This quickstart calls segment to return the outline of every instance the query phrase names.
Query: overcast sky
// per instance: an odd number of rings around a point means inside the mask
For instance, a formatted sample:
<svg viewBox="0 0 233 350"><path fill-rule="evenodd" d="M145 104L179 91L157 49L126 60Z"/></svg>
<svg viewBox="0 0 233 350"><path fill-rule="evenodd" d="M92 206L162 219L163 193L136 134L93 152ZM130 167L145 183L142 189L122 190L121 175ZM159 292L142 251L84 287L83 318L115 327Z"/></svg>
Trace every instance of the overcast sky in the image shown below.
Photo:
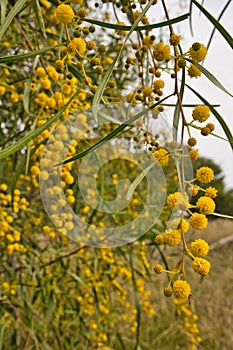
<svg viewBox="0 0 233 350"><path fill-rule="evenodd" d="M204 63L205 68L209 70L224 86L226 89L232 93L233 78L232 69L232 51L229 45L216 30L215 35ZM222 167L225 177L225 184L228 189L233 188L233 160L231 148L227 142L219 139L210 135L206 137L201 136L199 132L196 135L198 138L198 143L200 150L200 155L211 158ZM187 79L187 83L199 92L211 103L222 105L216 109L220 114L228 125L231 131L233 130L233 99L216 87L204 76L198 79ZM182 46L184 49L188 49L192 43L196 41L207 44L209 38L213 27L210 21L193 5L193 21L194 37L191 36L189 24L188 20L176 25L176 31L183 35ZM211 0L204 0L204 7L216 17L220 14L227 1ZM232 16L233 4L231 3L226 12L221 19L221 23L229 33L232 33L233 25ZM215 133L224 137L225 136L219 124L215 120L215 116L210 116L212 117L207 121L215 123L216 126ZM186 8L180 9L176 6L175 15L179 15L188 12L189 1L181 1L181 3L186 4ZM200 103L194 95L189 93L185 95L185 102L194 103ZM173 5L174 1L168 0L167 5ZM159 1L157 10L158 11L159 5L161 9L161 1ZM150 17L155 17L151 11ZM186 113L191 114L190 108ZM195 136L195 132L192 135Z"/></svg>

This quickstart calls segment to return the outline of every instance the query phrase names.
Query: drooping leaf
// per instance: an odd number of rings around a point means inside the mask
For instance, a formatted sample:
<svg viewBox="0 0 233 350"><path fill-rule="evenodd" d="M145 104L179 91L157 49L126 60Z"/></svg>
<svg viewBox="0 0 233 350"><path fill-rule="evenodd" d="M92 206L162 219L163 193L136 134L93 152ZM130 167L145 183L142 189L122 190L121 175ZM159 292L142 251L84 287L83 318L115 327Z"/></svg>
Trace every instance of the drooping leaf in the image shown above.
<svg viewBox="0 0 233 350"><path fill-rule="evenodd" d="M0 60L0 64L5 63L11 63L21 61L25 59L34 57L48 51L52 50L57 47L63 45L63 44L59 45L51 46L50 47L43 49L26 53L24 54L9 56L1 57Z"/></svg>
<svg viewBox="0 0 233 350"><path fill-rule="evenodd" d="M221 17L222 17L226 10L229 5L230 5L231 1L232 0L229 0L224 7L217 19L218 22L220 22ZM207 50L209 47L215 32L216 28L215 25L210 36L210 38L207 45Z"/></svg>
<svg viewBox="0 0 233 350"><path fill-rule="evenodd" d="M233 47L233 39L232 37L220 23L217 19L210 14L199 2L195 0L191 0L201 11L210 21L213 25L220 33L225 39L231 47L232 49Z"/></svg>
<svg viewBox="0 0 233 350"><path fill-rule="evenodd" d="M166 26L172 24L180 22L185 20L189 17L189 13L187 13L183 15L166 21L161 22L143 26L137 26L133 29L134 31L151 30L155 28L158 28ZM119 30L130 31L132 27L133 26L126 26L109 23L91 19L87 18L86 17L83 21L103 27L112 29Z"/></svg>
<svg viewBox="0 0 233 350"><path fill-rule="evenodd" d="M4 21L1 23L0 30L0 40L16 15L23 9L24 5L28 2L27 6L30 2L31 1L25 0L18 0L15 4L14 6L8 14Z"/></svg>
<svg viewBox="0 0 233 350"><path fill-rule="evenodd" d="M175 108L173 120L173 136L174 140L177 140L178 130L179 121L180 117L180 104L177 98L177 102ZM185 68L183 68L182 71L182 77L180 91L180 96L182 102L183 97L185 82Z"/></svg>
<svg viewBox="0 0 233 350"><path fill-rule="evenodd" d="M232 97L233 97L233 96L229 91L225 89L223 85L218 81L216 77L205 68L203 66L196 62L191 59L187 58L185 58L186 60L196 66L210 81L220 89Z"/></svg>
<svg viewBox="0 0 233 350"><path fill-rule="evenodd" d="M157 102L148 108L145 109L131 118L126 122L121 124L120 126L116 128L111 132L107 135L98 141L93 145L86 150L80 153L79 153L72 157L65 160L64 162L56 164L58 166L62 164L66 164L70 162L72 162L85 156L90 152L92 152L100 147L108 141L116 136L132 123L133 123L142 116L150 110L157 106L172 96L174 94L170 94L158 102Z"/></svg>

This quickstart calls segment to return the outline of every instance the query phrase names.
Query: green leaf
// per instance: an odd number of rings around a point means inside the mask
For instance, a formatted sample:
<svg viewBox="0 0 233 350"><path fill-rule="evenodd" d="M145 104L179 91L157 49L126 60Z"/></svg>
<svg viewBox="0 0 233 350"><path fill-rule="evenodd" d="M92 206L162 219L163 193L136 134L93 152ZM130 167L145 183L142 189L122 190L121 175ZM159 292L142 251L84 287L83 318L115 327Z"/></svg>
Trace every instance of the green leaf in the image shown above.
<svg viewBox="0 0 233 350"><path fill-rule="evenodd" d="M218 22L220 22L220 20L227 8L230 4L231 2L231 0L229 0L224 7L219 16L217 19ZM209 47L215 32L216 28L217 27L214 27L211 34L210 38L207 45L207 50Z"/></svg>
<svg viewBox="0 0 233 350"><path fill-rule="evenodd" d="M86 150L82 152L77 154L61 163L56 164L57 166L68 163L81 158L85 156L90 152L92 152L97 149L99 148L108 141L116 136L132 123L134 122L150 110L157 106L172 96L174 95L172 93L161 100L157 102L151 106L149 108L145 109L131 118L126 122L122 124L107 135L98 141L93 145Z"/></svg>
<svg viewBox="0 0 233 350"><path fill-rule="evenodd" d="M141 183L144 178L149 172L155 164L155 162L153 162L153 163L146 167L135 179L131 184L128 189L126 199L129 200L133 194L138 185Z"/></svg>
<svg viewBox="0 0 233 350"><path fill-rule="evenodd" d="M177 101L174 113L173 122L173 136L174 140L177 140L178 129L180 113L180 105L178 99L177 100ZM183 98L183 97L185 82L185 68L183 68L182 71L182 78L181 83L180 92L181 102Z"/></svg>
<svg viewBox="0 0 233 350"><path fill-rule="evenodd" d="M7 0L2 0L1 3L1 23L2 25L5 19L6 11L7 4Z"/></svg>
<svg viewBox="0 0 233 350"><path fill-rule="evenodd" d="M94 96L92 106L93 104L93 115L95 120L97 121L97 112L98 106L100 102L105 88L109 80L114 68L116 63L120 57L125 46L127 41L131 34L137 26L140 21L152 4L154 0L150 0L132 26L124 41L124 42L119 51L108 70L104 75L102 79Z"/></svg>
<svg viewBox="0 0 233 350"><path fill-rule="evenodd" d="M25 59L34 57L48 51L52 50L57 47L62 45L64 44L58 44L60 45L51 46L47 48L23 54L10 56L7 56L0 58L0 64L5 63L11 63L20 61Z"/></svg>
<svg viewBox="0 0 233 350"><path fill-rule="evenodd" d="M35 10L36 16L39 26L40 29L43 34L44 38L47 38L46 33L44 21L41 9L41 7L38 0L34 0L33 5L33 6Z"/></svg>
<svg viewBox="0 0 233 350"><path fill-rule="evenodd" d="M62 114L66 109L77 94L80 91L78 91L74 93L74 94L65 105L61 108L59 112L56 113L56 115L44 124L34 130L30 132L15 144L8 147L7 148L0 151L0 159L1 159L5 158L14 153L21 148L27 144L33 139L40 134L45 130L53 123L58 119L60 118Z"/></svg>
<svg viewBox="0 0 233 350"><path fill-rule="evenodd" d="M196 0L192 0L192 4L193 2L201 11L211 22L216 29L218 30L228 43L231 47L232 49L233 47L233 39L232 37L226 30L219 22L216 18L215 18L200 4Z"/></svg>
<svg viewBox="0 0 233 350"><path fill-rule="evenodd" d="M196 66L211 82L223 91L232 97L233 97L233 95L225 89L223 85L216 79L216 77L205 68L203 66L196 62L191 59L185 57L186 60Z"/></svg>
<svg viewBox="0 0 233 350"><path fill-rule="evenodd" d="M233 150L233 137L230 130L224 120L221 116L211 104L201 95L187 84L186 85L201 101L210 108L211 111L214 115L218 121L222 128L231 146L232 150Z"/></svg>
<svg viewBox="0 0 233 350"><path fill-rule="evenodd" d="M29 114L30 113L29 109L30 101L30 88L33 75L33 74L38 62L39 56L36 56L32 71L30 77L28 79L24 89L24 98L23 103L25 111L25 112Z"/></svg>
<svg viewBox="0 0 233 350"><path fill-rule="evenodd" d="M90 294L91 295L94 297L94 293L92 291L85 283L81 278L72 272L69 271L65 272L75 280L81 284Z"/></svg>
<svg viewBox="0 0 233 350"><path fill-rule="evenodd" d="M26 3L27 2L28 2L27 6L29 4L28 0L18 0L15 4L14 6L8 14L4 21L4 22L1 23L0 30L0 41L2 37L7 29L14 18L23 8Z"/></svg>
<svg viewBox="0 0 233 350"><path fill-rule="evenodd" d="M151 30L155 28L158 28L170 25L171 24L177 23L187 19L189 17L189 13L187 13L183 15L169 20L153 24L149 25L142 26L138 26L133 29L134 31ZM90 23L103 27L107 28L120 30L129 31L131 30L132 26L126 26L114 24L106 22L99 21L91 19L86 18L82 21Z"/></svg>

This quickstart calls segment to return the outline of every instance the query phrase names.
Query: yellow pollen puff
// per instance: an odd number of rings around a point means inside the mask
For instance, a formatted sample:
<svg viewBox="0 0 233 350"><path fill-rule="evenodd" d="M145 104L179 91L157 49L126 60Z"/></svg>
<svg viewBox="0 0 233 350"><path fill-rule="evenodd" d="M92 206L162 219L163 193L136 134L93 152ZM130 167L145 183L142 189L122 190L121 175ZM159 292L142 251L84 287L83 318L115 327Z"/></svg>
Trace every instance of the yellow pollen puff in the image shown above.
<svg viewBox="0 0 233 350"><path fill-rule="evenodd" d="M210 187L206 188L205 196L206 195L208 197L212 198L216 198L217 196L217 194L218 190L213 187Z"/></svg>
<svg viewBox="0 0 233 350"><path fill-rule="evenodd" d="M184 220L186 219L182 219L176 218L178 219L174 219L172 223L172 225L173 227L181 230L183 232L181 233L186 233L189 229L189 225L188 221Z"/></svg>
<svg viewBox="0 0 233 350"><path fill-rule="evenodd" d="M198 257L194 259L192 264L194 271L202 276L206 276L209 272L210 268L210 262L202 258L198 258Z"/></svg>
<svg viewBox="0 0 233 350"><path fill-rule="evenodd" d="M194 60L194 61L199 62L203 61L205 58L207 53L207 49L203 44L199 44L199 48L198 50L194 50L193 47L190 47L189 52L190 57Z"/></svg>
<svg viewBox="0 0 233 350"><path fill-rule="evenodd" d="M210 110L208 106L202 105L198 105L200 106L196 106L193 111L192 114L193 119L200 122L204 122L209 118L210 114Z"/></svg>
<svg viewBox="0 0 233 350"><path fill-rule="evenodd" d="M191 227L195 229L196 230L202 230L206 228L208 224L208 220L204 214L197 213L193 213L191 217L190 218L190 223Z"/></svg>
<svg viewBox="0 0 233 350"><path fill-rule="evenodd" d="M56 15L59 21L60 22L64 24L68 24L68 23L72 22L74 15L73 9L68 5L64 4L62 4L58 6L56 10Z"/></svg>
<svg viewBox="0 0 233 350"><path fill-rule="evenodd" d="M190 159L194 161L198 159L199 155L198 149L194 149L196 150L191 150L189 151L189 155Z"/></svg>
<svg viewBox="0 0 233 350"><path fill-rule="evenodd" d="M167 150L162 148L158 150L154 150L153 155L158 161L162 167L167 165L169 161L169 154Z"/></svg>
<svg viewBox="0 0 233 350"><path fill-rule="evenodd" d="M154 53L153 51L153 56L158 62L163 61L168 61L170 58L170 47L161 42L156 45L155 46Z"/></svg>
<svg viewBox="0 0 233 350"><path fill-rule="evenodd" d="M198 169L197 168L196 175L197 180L201 182L202 183L206 184L210 182L214 179L214 173L212 169L208 167L202 167Z"/></svg>
<svg viewBox="0 0 233 350"><path fill-rule="evenodd" d="M191 294L191 290L190 286L186 281L178 280L174 282L173 287L174 292L177 298L183 299L187 299Z"/></svg>
<svg viewBox="0 0 233 350"><path fill-rule="evenodd" d="M155 80L153 84L154 88L159 89L160 89L164 88L165 84L163 80L159 79Z"/></svg>
<svg viewBox="0 0 233 350"><path fill-rule="evenodd" d="M194 65L192 63L188 69L188 75L192 78L197 78L201 76L201 71Z"/></svg>
<svg viewBox="0 0 233 350"><path fill-rule="evenodd" d="M0 96L3 96L5 93L6 92L6 88L4 86L0 86Z"/></svg>
<svg viewBox="0 0 233 350"><path fill-rule="evenodd" d="M181 237L181 235L180 230L174 229L176 230L169 230L165 231L163 236L164 238L164 243L170 246L176 246L180 243Z"/></svg>
<svg viewBox="0 0 233 350"><path fill-rule="evenodd" d="M202 258L206 256L207 255L209 250L209 246L207 242L205 240L201 239L198 239L194 241L190 244L190 250L193 256Z"/></svg>
<svg viewBox="0 0 233 350"><path fill-rule="evenodd" d="M196 204L197 208L201 211L199 212L214 212L215 208L215 203L212 198L204 196L199 198Z"/></svg>
<svg viewBox="0 0 233 350"><path fill-rule="evenodd" d="M181 38L181 36L177 34L173 33L170 38L169 43L170 41L170 44L174 46L179 45Z"/></svg>
<svg viewBox="0 0 233 350"><path fill-rule="evenodd" d="M86 42L81 38L74 38L72 41L72 42L75 46L77 50L81 55L85 53L86 49Z"/></svg>

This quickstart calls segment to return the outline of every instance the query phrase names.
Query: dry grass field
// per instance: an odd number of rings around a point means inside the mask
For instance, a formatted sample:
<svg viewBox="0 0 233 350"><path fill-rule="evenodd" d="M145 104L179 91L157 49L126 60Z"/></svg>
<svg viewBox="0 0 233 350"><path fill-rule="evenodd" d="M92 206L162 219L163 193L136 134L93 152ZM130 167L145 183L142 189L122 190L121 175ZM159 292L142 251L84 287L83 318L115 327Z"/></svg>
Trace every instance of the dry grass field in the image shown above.
<svg viewBox="0 0 233 350"><path fill-rule="evenodd" d="M207 257L211 263L211 270L208 276L201 282L198 275L194 274L190 271L192 278L190 282L192 286L192 294L191 303L193 303L199 316L198 324L201 331L201 336L203 340L200 346L200 350L229 350L233 349L233 297L232 289L233 283L233 257L232 253L233 241L221 244L223 238L233 235L233 221L221 220L211 221L207 229L199 233L194 234L193 239L201 238L206 239L212 248ZM143 349L147 350L191 350L187 344L185 334L181 327L177 326L178 321L174 314L174 308L172 300L163 297L161 290L166 279L165 275L163 280L161 275L155 275L150 288L153 288L153 283L156 283L156 288L153 293L153 297L155 304L156 315L154 319L154 323L145 323L143 330L144 345ZM161 289L157 288L157 283L161 285Z"/></svg>

